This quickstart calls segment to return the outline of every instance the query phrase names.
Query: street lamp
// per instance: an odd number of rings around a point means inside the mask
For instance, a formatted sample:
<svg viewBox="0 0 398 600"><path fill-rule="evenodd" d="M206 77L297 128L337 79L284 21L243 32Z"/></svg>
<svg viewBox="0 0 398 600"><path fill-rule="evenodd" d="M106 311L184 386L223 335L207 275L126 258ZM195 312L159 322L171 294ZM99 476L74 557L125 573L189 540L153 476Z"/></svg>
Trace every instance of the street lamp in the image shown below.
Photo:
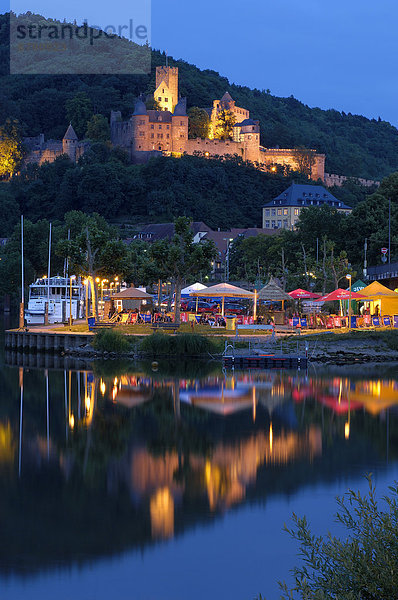
<svg viewBox="0 0 398 600"><path fill-rule="evenodd" d="M352 275L347 273L346 278L349 282L349 319L348 328L351 329L351 291L352 279Z"/></svg>
<svg viewBox="0 0 398 600"><path fill-rule="evenodd" d="M75 280L76 276L72 275L70 277L70 308L69 323L69 327L71 328L73 323L72 304L72 281Z"/></svg>
<svg viewBox="0 0 398 600"><path fill-rule="evenodd" d="M88 279L85 279L83 283L84 283L85 287L85 297L86 303L85 301L86 309L86 320L88 324L88 287L89 283Z"/></svg>

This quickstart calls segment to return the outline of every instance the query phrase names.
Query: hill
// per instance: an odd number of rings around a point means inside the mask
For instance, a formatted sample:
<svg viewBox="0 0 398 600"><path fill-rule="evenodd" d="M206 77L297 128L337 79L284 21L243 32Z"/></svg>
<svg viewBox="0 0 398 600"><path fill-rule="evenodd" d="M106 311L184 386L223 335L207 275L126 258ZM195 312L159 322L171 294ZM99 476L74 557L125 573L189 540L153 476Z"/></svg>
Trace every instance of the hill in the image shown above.
<svg viewBox="0 0 398 600"><path fill-rule="evenodd" d="M250 110L253 117L260 120L262 136L261 143L267 147L288 147L307 146L326 154L326 172L379 180L398 169L398 130L387 122L342 112L308 107L292 96L288 98L276 97L266 91L230 84L227 78L212 70L201 70L185 61L169 58L170 64L180 68L180 93L188 98L188 106L209 107L213 100L221 97L227 88L238 104ZM79 92L85 92L92 102L93 112L100 113L108 117L111 109L120 110L125 116L131 113L135 98L142 92L150 93L155 88L155 67L165 63L165 55L157 50L152 50L152 71L150 75L131 76L127 75L8 75L8 15L0 15L0 124L8 117L19 119L25 135L36 135L43 132L49 138L61 138L68 124L66 116L65 103ZM123 42L123 53L127 45Z"/></svg>

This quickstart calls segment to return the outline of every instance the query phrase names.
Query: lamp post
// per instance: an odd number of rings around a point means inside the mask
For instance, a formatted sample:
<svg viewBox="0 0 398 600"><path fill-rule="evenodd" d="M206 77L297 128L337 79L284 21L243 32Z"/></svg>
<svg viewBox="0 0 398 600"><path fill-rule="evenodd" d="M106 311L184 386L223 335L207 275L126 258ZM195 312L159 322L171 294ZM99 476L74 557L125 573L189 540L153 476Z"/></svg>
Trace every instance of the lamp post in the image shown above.
<svg viewBox="0 0 398 600"><path fill-rule="evenodd" d="M86 303L85 301L86 311L86 321L88 324L88 286L89 282L88 279L86 279L84 280L85 290L85 297Z"/></svg>
<svg viewBox="0 0 398 600"><path fill-rule="evenodd" d="M70 308L69 323L69 327L71 328L73 323L72 306L72 282L75 278L76 277L71 275L70 278Z"/></svg>
<svg viewBox="0 0 398 600"><path fill-rule="evenodd" d="M349 312L348 310L349 315L349 319L348 328L351 329L351 292L352 278L351 274L347 274L346 277L346 278L349 282Z"/></svg>

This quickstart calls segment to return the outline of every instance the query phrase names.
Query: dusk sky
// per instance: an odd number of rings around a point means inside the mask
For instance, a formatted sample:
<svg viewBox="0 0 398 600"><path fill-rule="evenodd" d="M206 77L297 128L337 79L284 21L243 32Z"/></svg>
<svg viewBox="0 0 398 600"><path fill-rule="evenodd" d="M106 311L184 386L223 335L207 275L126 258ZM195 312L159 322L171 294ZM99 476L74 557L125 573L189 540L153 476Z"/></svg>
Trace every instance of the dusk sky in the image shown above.
<svg viewBox="0 0 398 600"><path fill-rule="evenodd" d="M202 68L211 68L228 77L232 82L262 89L269 88L274 95L283 96L293 95L308 105L341 110L387 120L398 126L397 102L398 84L396 73L398 42L396 31L398 8L397 0L380 0L376 3L370 0L280 0L273 2L266 0L217 0L203 0L197 3L178 0L152 0L152 47L166 50L176 58L181 58ZM87 19L93 23L123 23L135 15L132 1L122 0L99 4L93 0L70 0L66 3L55 3L51 0L12 0L11 6L16 12L35 11L49 17ZM142 8L146 0L137 3Z"/></svg>

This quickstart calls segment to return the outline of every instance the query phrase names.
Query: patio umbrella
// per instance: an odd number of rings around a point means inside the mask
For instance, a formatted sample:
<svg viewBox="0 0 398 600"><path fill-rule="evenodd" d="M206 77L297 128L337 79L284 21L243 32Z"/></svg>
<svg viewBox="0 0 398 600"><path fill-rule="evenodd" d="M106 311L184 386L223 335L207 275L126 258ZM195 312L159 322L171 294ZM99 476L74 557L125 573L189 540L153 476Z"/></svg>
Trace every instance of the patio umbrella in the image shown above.
<svg viewBox="0 0 398 600"><path fill-rule="evenodd" d="M350 296L352 300L366 300L365 296L355 292L351 291L351 296L349 290L346 290L339 288L338 289L326 295L315 300L317 302L325 302L341 300L350 300Z"/></svg>
<svg viewBox="0 0 398 600"><path fill-rule="evenodd" d="M300 300L301 299L312 299L319 298L321 294L311 292L300 288L297 289L292 291L288 293L291 298Z"/></svg>
<svg viewBox="0 0 398 600"><path fill-rule="evenodd" d="M254 298L254 293L239 287L226 283L222 283L207 288L204 290L191 293L191 297L205 297L222 298L222 314L224 317L224 312L225 298L231 297L236 298Z"/></svg>

